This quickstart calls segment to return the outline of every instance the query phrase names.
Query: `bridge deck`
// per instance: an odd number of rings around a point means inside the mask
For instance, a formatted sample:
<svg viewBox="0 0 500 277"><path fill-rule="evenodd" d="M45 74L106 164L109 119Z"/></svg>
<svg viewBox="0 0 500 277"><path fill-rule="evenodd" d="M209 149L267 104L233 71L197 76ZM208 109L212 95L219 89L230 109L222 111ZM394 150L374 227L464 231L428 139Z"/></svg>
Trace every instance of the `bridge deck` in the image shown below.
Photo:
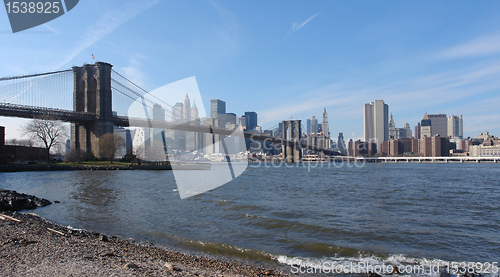
<svg viewBox="0 0 500 277"><path fill-rule="evenodd" d="M116 116L113 119L115 125L125 127L139 127L165 129L177 130L191 132L208 133L229 136L238 136L271 143L276 144L291 144L298 145L303 148L313 150L320 151L328 155L343 155L338 152L333 150L310 146L303 139L299 142L292 140L286 140L280 137L276 137L263 134L248 132L236 132L238 131L207 125L194 125L186 123L176 123L165 121L150 120L138 118L132 118ZM98 120L95 114L90 113L48 108L19 105L12 104L0 103L0 116L27 118L34 119L46 119L77 123L92 122Z"/></svg>

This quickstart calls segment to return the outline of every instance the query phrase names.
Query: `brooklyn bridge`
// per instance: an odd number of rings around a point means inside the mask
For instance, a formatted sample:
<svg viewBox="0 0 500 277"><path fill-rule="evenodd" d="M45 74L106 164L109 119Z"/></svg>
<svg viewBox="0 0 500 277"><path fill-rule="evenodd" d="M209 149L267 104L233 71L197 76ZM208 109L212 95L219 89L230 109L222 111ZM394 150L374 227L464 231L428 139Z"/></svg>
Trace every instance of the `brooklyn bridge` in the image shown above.
<svg viewBox="0 0 500 277"><path fill-rule="evenodd" d="M167 116L173 107L160 99L148 94L148 92L121 74L112 69L112 65L104 62L97 62L93 64L86 64L82 66L76 66L66 70L19 76L0 78L0 116L36 119L45 119L62 121L71 123L71 148L92 153L99 157L99 140L104 134L113 133L114 126L131 127L140 127L213 134L221 137L238 135L235 129L230 129L209 125L195 125L189 122L179 123L172 120L154 120L148 117L142 118L129 116L128 112L130 105L139 103L145 109L151 109L156 105L160 105L165 108ZM330 156L342 155L335 151L310 145L301 136L302 132L300 120L283 121L282 137L277 137L264 134L242 131L239 135L253 140L267 142L281 145L283 150L283 159L287 162L300 162L302 148L315 150Z"/></svg>

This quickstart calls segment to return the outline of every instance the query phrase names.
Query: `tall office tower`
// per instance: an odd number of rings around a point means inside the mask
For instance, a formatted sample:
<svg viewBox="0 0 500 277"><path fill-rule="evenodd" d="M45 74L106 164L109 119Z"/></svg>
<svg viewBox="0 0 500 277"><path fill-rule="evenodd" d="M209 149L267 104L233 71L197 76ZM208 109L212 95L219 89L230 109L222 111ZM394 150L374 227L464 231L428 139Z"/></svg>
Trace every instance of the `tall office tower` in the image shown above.
<svg viewBox="0 0 500 277"><path fill-rule="evenodd" d="M248 131L251 130L255 129L256 126L257 128L257 113L255 112L245 112L245 125Z"/></svg>
<svg viewBox="0 0 500 277"><path fill-rule="evenodd" d="M149 128L143 128L141 127L136 129L133 140L132 144L134 153L138 158L142 159L146 158L146 154L150 151L148 146L150 131L149 133Z"/></svg>
<svg viewBox="0 0 500 277"><path fill-rule="evenodd" d="M406 123L403 127L404 130L405 128L406 132L406 138L410 138L411 140L412 136L412 133L411 128L409 124L410 123Z"/></svg>
<svg viewBox="0 0 500 277"><path fill-rule="evenodd" d="M183 120L184 122L188 122L188 124L191 120L191 106L189 97L187 93L186 93L183 105L183 114L182 112Z"/></svg>
<svg viewBox="0 0 500 277"><path fill-rule="evenodd" d="M211 112L210 116L213 118L217 118L217 115L220 114L225 114L226 112L226 103L223 101L219 99L212 99L211 102Z"/></svg>
<svg viewBox="0 0 500 277"><path fill-rule="evenodd" d="M343 133L339 133L338 138L337 146L340 152L344 154L347 154L347 151L343 135Z"/></svg>
<svg viewBox="0 0 500 277"><path fill-rule="evenodd" d="M149 145L150 149L157 150L158 148L162 148L163 144L162 133L163 129L154 128L150 128L150 138ZM151 117L152 115L152 120L157 121L165 121L165 111L162 107L161 105L155 104L154 103L152 110L150 111Z"/></svg>
<svg viewBox="0 0 500 277"><path fill-rule="evenodd" d="M172 138L173 142L173 149L183 151L185 151L186 147L185 140L185 131L172 130L170 131L169 132L169 137ZM176 123L180 123L183 122L183 112L184 104L180 102L177 102L172 108L172 121Z"/></svg>
<svg viewBox="0 0 500 277"><path fill-rule="evenodd" d="M421 138L428 137L432 137L431 126L431 121L428 116L426 111L424 117L421 121L420 126L420 136Z"/></svg>
<svg viewBox="0 0 500 277"><path fill-rule="evenodd" d="M195 101L193 101L193 104L191 108L191 120L196 123L196 121L199 117L198 109L196 105Z"/></svg>
<svg viewBox="0 0 500 277"><path fill-rule="evenodd" d="M453 115L449 117L448 118L447 126L448 128L448 134L447 132L448 137L455 138L463 138L463 119L462 115L458 116L453 116Z"/></svg>
<svg viewBox="0 0 500 277"><path fill-rule="evenodd" d="M414 128L414 138L416 139L420 139L421 137L421 128L420 121Z"/></svg>
<svg viewBox="0 0 500 277"><path fill-rule="evenodd" d="M318 120L314 118L316 117L314 116L313 115L311 119L307 119L307 134L310 135L313 133L317 133Z"/></svg>
<svg viewBox="0 0 500 277"><path fill-rule="evenodd" d="M437 135L439 135L442 137L447 137L448 131L446 114L429 114L428 117L430 119L431 123L431 136L433 137Z"/></svg>
<svg viewBox="0 0 500 277"><path fill-rule="evenodd" d="M175 122L181 122L183 117L182 118L183 110L183 106L184 106L181 102L177 102L172 108L172 121Z"/></svg>
<svg viewBox="0 0 500 277"><path fill-rule="evenodd" d="M388 125L389 129L389 139L398 139L396 132L395 122L394 122L392 113L390 113L389 121Z"/></svg>
<svg viewBox="0 0 500 277"><path fill-rule="evenodd" d="M324 110L322 117L322 130L325 136L328 138L330 137L329 131L328 116L327 112L325 107Z"/></svg>
<svg viewBox="0 0 500 277"><path fill-rule="evenodd" d="M364 138L366 142L371 142L377 144L377 152L381 153L382 150L381 145L383 141L387 141L389 138L389 129L388 124L389 118L388 105L382 100L374 100L376 101L364 105Z"/></svg>
<svg viewBox="0 0 500 277"><path fill-rule="evenodd" d="M193 132L186 132L186 150L189 151L197 150L200 151L204 148L204 145L202 145L203 137L204 139L204 135L203 133ZM200 125L201 123L199 116L197 107L195 101L193 101L193 104L190 109L190 124L195 125Z"/></svg>

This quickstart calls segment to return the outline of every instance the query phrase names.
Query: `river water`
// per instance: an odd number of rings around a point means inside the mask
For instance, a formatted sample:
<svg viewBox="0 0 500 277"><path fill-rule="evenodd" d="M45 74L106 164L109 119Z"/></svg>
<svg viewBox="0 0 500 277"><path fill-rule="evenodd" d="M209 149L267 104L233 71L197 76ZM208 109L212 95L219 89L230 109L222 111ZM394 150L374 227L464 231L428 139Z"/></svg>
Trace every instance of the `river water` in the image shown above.
<svg viewBox="0 0 500 277"><path fill-rule="evenodd" d="M359 166L333 166L326 164L314 168L278 166L267 167L250 164L243 174L228 184L205 193L184 199L180 199L173 173L168 171L87 171L0 173L1 187L61 202L33 211L37 214L57 223L177 247L256 260L277 261L289 265L318 266L327 261L402 265L436 261L479 262L500 262L500 168L498 164L396 163L378 163Z"/></svg>

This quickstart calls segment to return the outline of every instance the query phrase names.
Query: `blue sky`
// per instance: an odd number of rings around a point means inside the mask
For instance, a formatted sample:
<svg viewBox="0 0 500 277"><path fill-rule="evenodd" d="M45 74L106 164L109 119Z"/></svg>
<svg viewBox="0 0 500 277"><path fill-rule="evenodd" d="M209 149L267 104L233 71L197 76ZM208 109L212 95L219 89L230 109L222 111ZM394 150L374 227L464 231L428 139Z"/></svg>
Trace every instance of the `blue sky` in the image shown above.
<svg viewBox="0 0 500 277"><path fill-rule="evenodd" d="M113 64L115 70L135 81L148 91L172 82L195 76L206 108L211 98L218 98L227 102L227 111L241 115L246 111L257 111L260 125L265 129L291 117L304 120L314 115L319 119L325 106L329 114L330 130L335 137L342 131L347 138L363 138L363 105L377 99L386 100L398 128L408 122L413 128L426 112L464 115L465 136L475 136L480 132L488 131L500 137L500 2L496 1L276 1L166 1L154 0L106 1L84 0L67 14L45 24L23 32L12 34L6 12L0 10L0 77L64 69L92 62L92 53L99 60ZM20 119L0 118L0 125L7 126L7 138L17 137Z"/></svg>

